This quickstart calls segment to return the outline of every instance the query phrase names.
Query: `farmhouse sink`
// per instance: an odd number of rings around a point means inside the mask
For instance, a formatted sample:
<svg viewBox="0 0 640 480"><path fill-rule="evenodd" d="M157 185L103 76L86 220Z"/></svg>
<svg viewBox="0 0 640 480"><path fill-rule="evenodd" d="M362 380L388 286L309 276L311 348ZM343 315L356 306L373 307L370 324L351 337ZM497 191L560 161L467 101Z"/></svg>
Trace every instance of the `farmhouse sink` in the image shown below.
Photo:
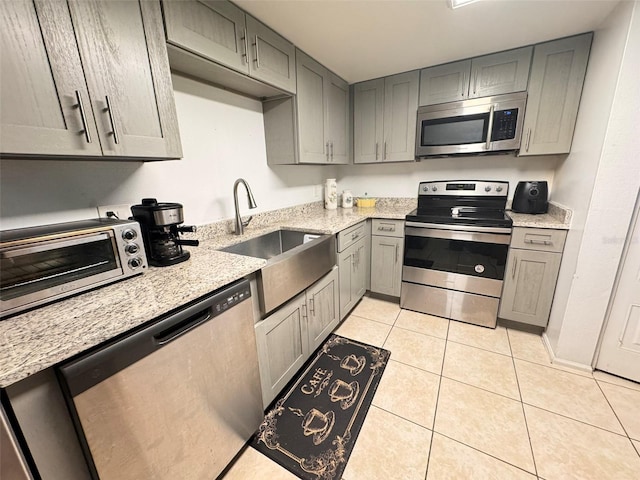
<svg viewBox="0 0 640 480"><path fill-rule="evenodd" d="M303 232L281 229L256 237L244 241L221 249L226 252L265 259L267 263L257 274L258 293L261 313L263 317L310 286L332 269L336 262L335 235L320 235Z"/></svg>

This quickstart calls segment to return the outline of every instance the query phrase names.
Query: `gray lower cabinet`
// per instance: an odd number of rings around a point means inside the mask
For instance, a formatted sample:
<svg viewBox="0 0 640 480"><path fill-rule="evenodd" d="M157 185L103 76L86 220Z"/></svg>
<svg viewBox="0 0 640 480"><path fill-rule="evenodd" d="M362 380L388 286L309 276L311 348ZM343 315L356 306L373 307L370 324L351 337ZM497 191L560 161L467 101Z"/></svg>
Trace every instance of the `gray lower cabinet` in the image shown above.
<svg viewBox="0 0 640 480"><path fill-rule="evenodd" d="M209 60L291 93L296 93L295 62L295 46L230 2L217 0L163 0L164 16L168 43ZM185 59L184 55L178 61Z"/></svg>
<svg viewBox="0 0 640 480"><path fill-rule="evenodd" d="M415 161L415 122L417 109L419 80L419 71L414 71L360 83L354 86L354 163L365 163L407 161Z"/></svg>
<svg viewBox="0 0 640 480"><path fill-rule="evenodd" d="M43 1L30 2L18 0L0 3L2 66L3 75L0 84L0 102L3 106L0 127L0 143L3 155L115 157L150 159L179 158L182 154L159 2L150 1L112 2L95 0Z"/></svg>
<svg viewBox="0 0 640 480"><path fill-rule="evenodd" d="M404 220L386 220L374 219L372 223L371 250L371 292L400 297L401 281L404 242Z"/></svg>
<svg viewBox="0 0 640 480"><path fill-rule="evenodd" d="M533 47L525 47L432 67L426 68L420 71L420 91L419 102L420 106L523 91L527 90L527 85Z"/></svg>
<svg viewBox="0 0 640 480"><path fill-rule="evenodd" d="M339 287L340 311L340 320L344 319L363 296L367 289L367 281L369 270L369 246L370 236L367 231L367 222L362 222L343 231L338 234L338 262L340 277Z"/></svg>
<svg viewBox="0 0 640 480"><path fill-rule="evenodd" d="M303 52L296 50L296 65L297 93L294 97L269 99L263 102L263 112L268 164L346 164L349 160L349 88L346 82Z"/></svg>
<svg viewBox="0 0 640 480"><path fill-rule="evenodd" d="M534 51L528 90L528 97L523 128L522 144L519 156L569 153L571 147L593 34L589 33L581 35L548 42L536 45Z"/></svg>
<svg viewBox="0 0 640 480"><path fill-rule="evenodd" d="M513 232L505 273L505 277L498 315L500 318L545 328L548 322L560 266L563 248L567 231L516 227Z"/></svg>
<svg viewBox="0 0 640 480"><path fill-rule="evenodd" d="M255 325L263 402L264 407L267 407L299 370L314 350L320 345L339 323L337 299L338 291L338 268L334 267L332 271L304 292L288 302L275 312Z"/></svg>

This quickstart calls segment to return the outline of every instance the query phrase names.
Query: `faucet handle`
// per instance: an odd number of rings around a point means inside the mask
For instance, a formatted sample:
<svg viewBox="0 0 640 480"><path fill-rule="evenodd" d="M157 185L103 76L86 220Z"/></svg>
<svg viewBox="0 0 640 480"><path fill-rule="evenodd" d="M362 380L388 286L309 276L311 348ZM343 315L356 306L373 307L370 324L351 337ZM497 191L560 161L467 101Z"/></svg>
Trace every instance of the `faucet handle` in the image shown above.
<svg viewBox="0 0 640 480"><path fill-rule="evenodd" d="M254 216L249 216L246 220L242 221L242 223L243 227L244 227L248 226L253 217Z"/></svg>

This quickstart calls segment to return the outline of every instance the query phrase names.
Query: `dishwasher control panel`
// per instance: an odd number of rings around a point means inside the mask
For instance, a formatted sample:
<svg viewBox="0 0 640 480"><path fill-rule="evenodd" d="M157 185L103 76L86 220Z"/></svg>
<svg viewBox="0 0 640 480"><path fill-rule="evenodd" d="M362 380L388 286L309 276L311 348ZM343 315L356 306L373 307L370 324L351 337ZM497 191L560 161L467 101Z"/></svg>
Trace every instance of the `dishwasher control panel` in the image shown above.
<svg viewBox="0 0 640 480"><path fill-rule="evenodd" d="M245 300L251 296L249 284L243 282L234 289L233 287L225 292L227 296L217 301L212 307L212 308L216 314L220 314L239 303Z"/></svg>

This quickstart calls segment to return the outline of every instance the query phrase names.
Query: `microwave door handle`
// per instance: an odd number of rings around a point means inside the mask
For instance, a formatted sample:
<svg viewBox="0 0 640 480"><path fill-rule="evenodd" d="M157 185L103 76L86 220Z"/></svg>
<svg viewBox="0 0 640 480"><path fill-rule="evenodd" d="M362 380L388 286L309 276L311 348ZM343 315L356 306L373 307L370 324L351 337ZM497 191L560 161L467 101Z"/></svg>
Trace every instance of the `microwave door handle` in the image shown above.
<svg viewBox="0 0 640 480"><path fill-rule="evenodd" d="M489 119L487 135L486 144L486 150L491 150L491 142L493 123L494 117L494 113L495 105L491 105L489 113Z"/></svg>

